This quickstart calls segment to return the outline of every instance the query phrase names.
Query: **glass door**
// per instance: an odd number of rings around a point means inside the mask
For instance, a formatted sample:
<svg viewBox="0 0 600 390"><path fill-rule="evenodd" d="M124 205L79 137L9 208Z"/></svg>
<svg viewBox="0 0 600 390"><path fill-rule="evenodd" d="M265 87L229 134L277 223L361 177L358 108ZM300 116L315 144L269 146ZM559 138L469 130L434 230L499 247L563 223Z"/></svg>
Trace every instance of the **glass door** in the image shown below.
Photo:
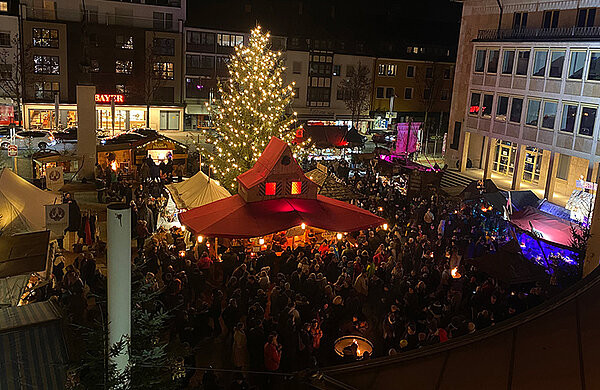
<svg viewBox="0 0 600 390"><path fill-rule="evenodd" d="M493 165L493 171L501 174L508 175L512 174L514 170L514 163L516 150L516 146L507 141L500 141L498 140L496 144L495 158Z"/></svg>
<svg viewBox="0 0 600 390"><path fill-rule="evenodd" d="M541 150L537 148L531 147L526 147L526 153L524 162L523 173L523 181L531 183L539 183L541 163L543 154Z"/></svg>

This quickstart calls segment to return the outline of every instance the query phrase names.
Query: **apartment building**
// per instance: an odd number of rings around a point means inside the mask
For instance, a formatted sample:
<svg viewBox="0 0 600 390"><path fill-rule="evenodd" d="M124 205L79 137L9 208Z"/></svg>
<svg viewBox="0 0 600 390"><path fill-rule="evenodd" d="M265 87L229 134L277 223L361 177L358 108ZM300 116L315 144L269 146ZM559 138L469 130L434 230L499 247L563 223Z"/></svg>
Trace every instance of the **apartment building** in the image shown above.
<svg viewBox="0 0 600 390"><path fill-rule="evenodd" d="M19 112L19 102L22 92L19 84L18 69L19 43L18 2L12 0L10 1L0 1L0 126L4 126L14 123L20 123Z"/></svg>
<svg viewBox="0 0 600 390"><path fill-rule="evenodd" d="M183 22L186 16L185 0L146 0L132 3L107 0L89 0L84 3L76 0L47 1L23 0L23 45L26 53L24 62L26 95L24 119L25 127L51 129L56 127L55 109L58 95L59 113L59 128L77 125L76 86L80 84L96 85L96 121L98 129L109 130L123 131L146 126L161 130L182 130L184 117L182 84L183 76ZM114 118L110 103L111 97L115 102Z"/></svg>
<svg viewBox="0 0 600 390"><path fill-rule="evenodd" d="M564 206L573 191L584 186L585 181L596 182L598 177L600 122L597 118L600 101L600 18L595 17L600 1L528 1L504 0L500 11L496 0L464 0L463 5L463 23L461 28L450 121L451 125L450 144L446 157L449 164L463 171L481 171L481 177L494 179L513 189L531 189L539 195Z"/></svg>

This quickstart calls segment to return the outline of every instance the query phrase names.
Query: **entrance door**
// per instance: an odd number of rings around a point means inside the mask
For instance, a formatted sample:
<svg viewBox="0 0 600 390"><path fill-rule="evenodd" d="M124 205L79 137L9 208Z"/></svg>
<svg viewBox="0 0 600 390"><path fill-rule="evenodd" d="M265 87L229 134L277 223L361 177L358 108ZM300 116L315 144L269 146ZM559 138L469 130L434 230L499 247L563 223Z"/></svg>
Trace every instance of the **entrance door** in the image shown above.
<svg viewBox="0 0 600 390"><path fill-rule="evenodd" d="M508 175L512 174L514 169L514 162L516 149L514 145L507 141L501 141L499 139L496 143L496 148L495 157L493 165L493 171L501 174Z"/></svg>
<svg viewBox="0 0 600 390"><path fill-rule="evenodd" d="M539 183L541 163L543 154L541 150L537 148L531 147L526 147L526 153L524 162L523 173L523 181L533 183Z"/></svg>

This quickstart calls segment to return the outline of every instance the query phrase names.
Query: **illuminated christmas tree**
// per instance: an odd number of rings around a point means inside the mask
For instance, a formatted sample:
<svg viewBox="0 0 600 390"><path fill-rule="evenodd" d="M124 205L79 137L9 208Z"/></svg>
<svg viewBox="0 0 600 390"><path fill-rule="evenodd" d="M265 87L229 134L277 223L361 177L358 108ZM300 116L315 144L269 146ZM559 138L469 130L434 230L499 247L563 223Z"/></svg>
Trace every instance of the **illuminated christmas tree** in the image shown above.
<svg viewBox="0 0 600 390"><path fill-rule="evenodd" d="M204 150L209 156L211 168L211 175L221 180L224 186L232 191L237 189L235 178L252 167L272 137L275 136L290 144L296 135L292 127L296 121L296 113L291 111L291 102L294 96L293 84L285 86L282 76L284 70L282 53L270 50L269 33L263 33L260 27L256 27L251 34L248 46L235 46L235 52L229 59L228 67L230 79L219 84L220 99L214 108L210 108L213 112L213 119L217 135L207 138L207 142L214 146L214 150ZM300 145L297 145L295 151L300 153Z"/></svg>

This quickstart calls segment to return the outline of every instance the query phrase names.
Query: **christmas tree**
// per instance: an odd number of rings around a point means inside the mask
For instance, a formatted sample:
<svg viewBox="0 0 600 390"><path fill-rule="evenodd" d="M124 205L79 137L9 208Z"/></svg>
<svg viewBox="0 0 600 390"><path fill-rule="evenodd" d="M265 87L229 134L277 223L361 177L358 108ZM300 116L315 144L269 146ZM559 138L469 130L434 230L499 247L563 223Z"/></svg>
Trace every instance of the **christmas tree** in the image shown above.
<svg viewBox="0 0 600 390"><path fill-rule="evenodd" d="M219 84L220 100L212 110L216 135L207 138L207 142L214 146L213 150L204 150L209 155L211 174L220 179L227 189L236 190L235 178L252 167L272 137L275 136L289 143L294 139L295 133L292 128L296 121L296 114L290 107L294 95L293 84L285 86L281 75L285 69L283 65L282 53L270 50L269 33L263 33L260 27L256 27L251 33L248 46L236 45L234 54L229 59L228 68L230 77L228 81ZM295 149L300 152L300 144Z"/></svg>

